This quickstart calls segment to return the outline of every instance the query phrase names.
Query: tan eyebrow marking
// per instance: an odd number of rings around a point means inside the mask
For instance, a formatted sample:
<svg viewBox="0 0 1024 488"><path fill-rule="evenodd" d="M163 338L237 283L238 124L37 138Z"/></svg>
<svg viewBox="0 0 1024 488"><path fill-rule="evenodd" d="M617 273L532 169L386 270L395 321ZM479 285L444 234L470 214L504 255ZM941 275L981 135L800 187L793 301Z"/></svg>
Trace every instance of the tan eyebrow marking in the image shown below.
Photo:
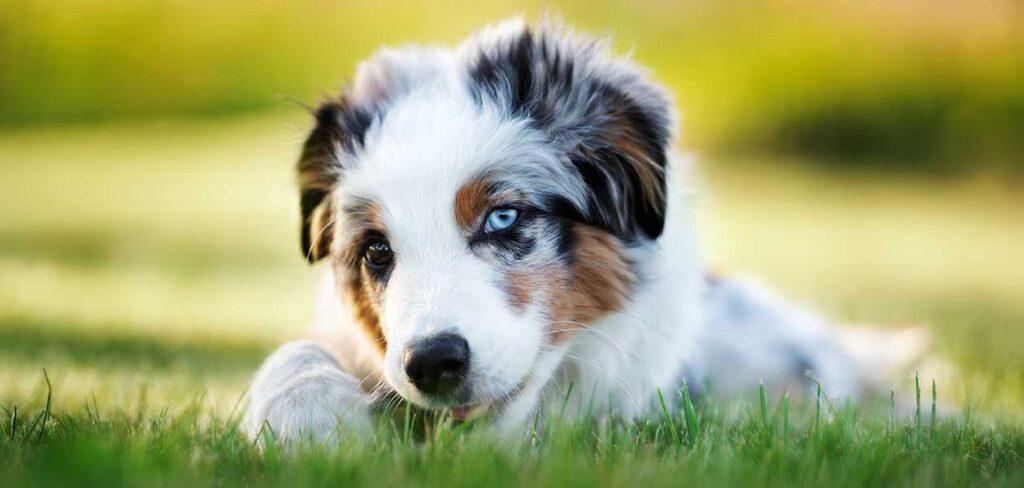
<svg viewBox="0 0 1024 488"><path fill-rule="evenodd" d="M486 212L498 206L519 204L528 200L525 193L487 177L482 177L463 185L457 190L454 200L454 213L456 222L459 228L467 233L473 232L480 223Z"/></svg>
<svg viewBox="0 0 1024 488"><path fill-rule="evenodd" d="M490 183L484 180L477 180L462 186L456 193L454 201L454 210L457 225L465 232L469 232L473 230L488 207L490 194L492 187Z"/></svg>

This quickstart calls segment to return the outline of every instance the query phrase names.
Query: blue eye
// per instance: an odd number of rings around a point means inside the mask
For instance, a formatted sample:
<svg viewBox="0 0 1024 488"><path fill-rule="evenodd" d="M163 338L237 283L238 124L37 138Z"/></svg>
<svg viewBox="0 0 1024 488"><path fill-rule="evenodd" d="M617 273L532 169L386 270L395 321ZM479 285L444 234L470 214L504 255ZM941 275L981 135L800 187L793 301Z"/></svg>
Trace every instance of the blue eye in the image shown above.
<svg viewBox="0 0 1024 488"><path fill-rule="evenodd" d="M509 228L515 224L518 219L519 213L517 209L509 208L502 208L491 211L488 215L485 222L484 231L490 233L504 230Z"/></svg>

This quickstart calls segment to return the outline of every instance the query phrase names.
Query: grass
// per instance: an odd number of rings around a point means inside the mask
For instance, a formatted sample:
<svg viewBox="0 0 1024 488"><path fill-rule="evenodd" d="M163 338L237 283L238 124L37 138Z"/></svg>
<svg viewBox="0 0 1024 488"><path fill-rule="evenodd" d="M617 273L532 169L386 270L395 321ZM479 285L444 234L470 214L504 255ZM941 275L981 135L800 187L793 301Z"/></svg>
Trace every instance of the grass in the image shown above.
<svg viewBox="0 0 1024 488"><path fill-rule="evenodd" d="M860 408L751 393L751 401L739 405L691 404L687 392L664 392L665 404L683 406L641 423L563 424L536 432L529 447L509 447L439 425L421 442L403 410L369 443L346 442L339 451L256 449L237 432L239 401L258 362L279 342L303 335L315 280L298 253L291 167L306 122L297 115L269 115L254 118L21 130L0 134L0 438L0 486L72 484L346 484L498 485L747 484L770 485L1020 485L1024 480L1024 361L1018 345L1024 341L1024 282L1010 278L1024 275L1024 228L1014 224L1024 213L1020 183L979 174L959 179L897 178L871 171L821 170L781 158L731 159L709 156L701 161L696 205L711 263L726 273L751 272L844 322L889 325L925 323L935 333L936 362L897 378L896 393L921 402L908 416L884 405ZM959 416L933 416L933 404L950 406Z"/></svg>
<svg viewBox="0 0 1024 488"><path fill-rule="evenodd" d="M1024 481L1024 431L1019 424L980 423L969 417L957 422L932 419L926 424L911 418L890 421L884 416L863 416L851 407L826 412L790 409L787 400L772 409L761 396L760 407L729 415L709 404L694 411L694 426L680 427L666 408L665 418L636 423L558 424L536 435L524 446L500 444L444 422L433 424L423 439L412 441L401 423L381 423L373 440L359 441L345 437L337 451L308 446L283 451L270 434L264 435L265 449L259 450L238 432L237 415L208 415L198 403L174 416L151 406L102 414L99 405L52 413L49 403L39 412L4 408L5 420L0 423L0 457L6 465L0 479L6 486L82 484L179 486L191 483L252 486L341 485L428 486L610 486L632 484L675 486L682 482L695 486L749 485L780 486L871 486L879 484L909 486L1017 486Z"/></svg>

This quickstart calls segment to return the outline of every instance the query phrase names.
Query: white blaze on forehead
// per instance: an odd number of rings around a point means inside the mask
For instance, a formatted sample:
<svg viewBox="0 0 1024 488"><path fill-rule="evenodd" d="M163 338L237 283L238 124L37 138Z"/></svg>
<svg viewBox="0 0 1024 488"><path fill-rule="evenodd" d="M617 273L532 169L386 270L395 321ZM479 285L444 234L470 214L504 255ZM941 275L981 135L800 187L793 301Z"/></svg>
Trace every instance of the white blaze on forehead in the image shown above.
<svg viewBox="0 0 1024 488"><path fill-rule="evenodd" d="M422 86L393 103L367 133L363 150L355 156L355 165L344 177L338 192L344 202L356 199L373 201L397 259L385 289L381 324L389 340L384 364L386 378L405 395L416 397L401 368L401 356L409 342L447 329L463 335L471 346L473 391L482 398L507 393L527 374L545 334L538 319L510 308L503 285L503 275L496 267L473 253L464 230L457 225L454 200L459 189L483 176L496 177L524 191L527 197L555 194L575 203L583 202L582 185L571 166L563 162L542 133L530 127L529 121L511 118L496 108L475 103L466 87L437 83Z"/></svg>
<svg viewBox="0 0 1024 488"><path fill-rule="evenodd" d="M379 200L387 209L391 205L434 208L447 205L449 218L457 189L486 173L496 172L498 176L530 194L555 194L582 207L586 197L579 174L550 143L542 132L531 127L528 120L511 116L491 102L475 103L464 82L437 79L434 83L424 85L396 101L370 129L366 136L364 149L356 158L356 164L343 183L345 194Z"/></svg>

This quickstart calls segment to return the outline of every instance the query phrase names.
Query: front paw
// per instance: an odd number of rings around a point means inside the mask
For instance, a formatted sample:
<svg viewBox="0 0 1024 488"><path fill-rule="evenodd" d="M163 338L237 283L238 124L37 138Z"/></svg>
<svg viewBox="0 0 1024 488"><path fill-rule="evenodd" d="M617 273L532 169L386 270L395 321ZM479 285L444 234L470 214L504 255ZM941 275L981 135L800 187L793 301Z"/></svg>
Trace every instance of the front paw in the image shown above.
<svg viewBox="0 0 1024 488"><path fill-rule="evenodd" d="M270 435L278 442L289 444L308 442L324 445L335 445L343 436L368 437L372 431L369 398L360 389L356 379L340 370L327 353L313 343L302 342L286 345L269 358L253 382L250 402L243 427L251 439L256 440L262 436Z"/></svg>

